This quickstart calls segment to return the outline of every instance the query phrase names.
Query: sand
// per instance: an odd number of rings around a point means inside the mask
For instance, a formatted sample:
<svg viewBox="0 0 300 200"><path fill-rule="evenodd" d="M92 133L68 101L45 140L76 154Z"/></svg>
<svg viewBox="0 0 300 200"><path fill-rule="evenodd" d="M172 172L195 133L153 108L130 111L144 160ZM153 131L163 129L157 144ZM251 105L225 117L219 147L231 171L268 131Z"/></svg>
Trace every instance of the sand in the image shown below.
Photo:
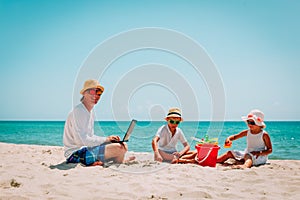
<svg viewBox="0 0 300 200"><path fill-rule="evenodd" d="M126 156L135 155L137 159L128 164L105 166L85 167L78 164L66 164L63 155L63 147L28 145L21 145L0 143L0 153L1 157L0 172L1 177L0 182L0 199L231 199L300 199L300 160L271 160L265 165L249 169L241 170L233 169L219 165L214 168L210 167L204 167L193 164L176 164L158 163L153 161L153 155L150 153L137 153L129 152Z"/></svg>

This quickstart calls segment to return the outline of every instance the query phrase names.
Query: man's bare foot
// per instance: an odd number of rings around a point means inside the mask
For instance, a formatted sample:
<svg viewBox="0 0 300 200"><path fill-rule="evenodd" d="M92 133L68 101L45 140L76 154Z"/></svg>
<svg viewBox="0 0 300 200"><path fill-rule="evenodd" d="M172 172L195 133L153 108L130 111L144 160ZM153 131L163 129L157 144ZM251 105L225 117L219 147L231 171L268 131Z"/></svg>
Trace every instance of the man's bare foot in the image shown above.
<svg viewBox="0 0 300 200"><path fill-rule="evenodd" d="M95 161L91 166L103 166L103 162L99 161Z"/></svg>
<svg viewBox="0 0 300 200"><path fill-rule="evenodd" d="M136 159L136 157L134 156L129 156L128 159L124 160L124 163L127 163Z"/></svg>

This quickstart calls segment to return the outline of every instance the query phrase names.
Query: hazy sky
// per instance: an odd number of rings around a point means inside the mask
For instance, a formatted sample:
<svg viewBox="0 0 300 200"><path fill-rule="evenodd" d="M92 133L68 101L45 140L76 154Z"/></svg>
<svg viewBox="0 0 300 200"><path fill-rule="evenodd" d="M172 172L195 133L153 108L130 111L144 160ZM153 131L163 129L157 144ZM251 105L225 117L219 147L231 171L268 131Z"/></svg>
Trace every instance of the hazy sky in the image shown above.
<svg viewBox="0 0 300 200"><path fill-rule="evenodd" d="M216 70L212 70L210 75L220 76L216 83L221 81L225 98L218 98L220 86L209 85L207 74L197 72L188 59L164 49L154 48L143 48L121 54L108 65L100 61L108 57L105 52L97 54L96 73L102 73L90 78L97 78L106 89L96 110L98 120L114 120L134 118L141 120L162 120L169 107L176 106L183 108L183 115L186 120L211 120L213 109L220 109L220 114L224 103L225 120L237 120L254 108L258 108L265 112L266 120L300 120L300 94L298 88L300 84L300 0L232 0L224 1L206 0L184 1L79 1L0 0L0 44L1 96L0 103L1 107L0 120L64 120L72 107L78 103L80 98L77 78L81 75L84 64L91 59L90 55L110 40L116 41L116 37L125 33L152 27L185 36L199 45L205 52L206 58L210 58ZM116 46L110 47L107 51L118 52L144 37L137 33L129 39L119 41ZM163 41L170 40L174 48L184 48L186 43L168 36ZM161 43L154 44L156 38L153 34L143 40L156 47ZM203 63L203 55L199 55L199 62L203 68L210 70L210 66ZM194 48L185 50L186 55L197 56ZM220 103L220 108L214 105Z"/></svg>

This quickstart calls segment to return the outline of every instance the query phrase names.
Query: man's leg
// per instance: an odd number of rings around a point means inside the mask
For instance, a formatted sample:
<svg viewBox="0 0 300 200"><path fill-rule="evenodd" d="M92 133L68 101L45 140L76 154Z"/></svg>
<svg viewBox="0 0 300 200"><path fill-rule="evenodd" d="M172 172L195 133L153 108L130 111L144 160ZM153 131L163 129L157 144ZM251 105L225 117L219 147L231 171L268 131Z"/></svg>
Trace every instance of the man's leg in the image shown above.
<svg viewBox="0 0 300 200"><path fill-rule="evenodd" d="M117 163L123 163L124 161L125 153L127 152L128 148L127 149L127 144L123 143L124 144L116 143L113 143L105 145L104 159L107 160L112 160Z"/></svg>

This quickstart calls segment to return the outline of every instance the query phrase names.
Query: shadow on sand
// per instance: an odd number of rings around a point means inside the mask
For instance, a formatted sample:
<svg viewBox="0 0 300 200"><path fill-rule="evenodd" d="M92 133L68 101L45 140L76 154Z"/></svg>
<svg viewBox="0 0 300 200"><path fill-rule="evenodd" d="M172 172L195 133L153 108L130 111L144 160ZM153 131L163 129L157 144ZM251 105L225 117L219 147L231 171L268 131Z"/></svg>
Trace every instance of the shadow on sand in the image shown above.
<svg viewBox="0 0 300 200"><path fill-rule="evenodd" d="M50 165L49 168L52 169L67 170L75 168L78 164L79 163L66 163L66 161L63 162L56 165Z"/></svg>

